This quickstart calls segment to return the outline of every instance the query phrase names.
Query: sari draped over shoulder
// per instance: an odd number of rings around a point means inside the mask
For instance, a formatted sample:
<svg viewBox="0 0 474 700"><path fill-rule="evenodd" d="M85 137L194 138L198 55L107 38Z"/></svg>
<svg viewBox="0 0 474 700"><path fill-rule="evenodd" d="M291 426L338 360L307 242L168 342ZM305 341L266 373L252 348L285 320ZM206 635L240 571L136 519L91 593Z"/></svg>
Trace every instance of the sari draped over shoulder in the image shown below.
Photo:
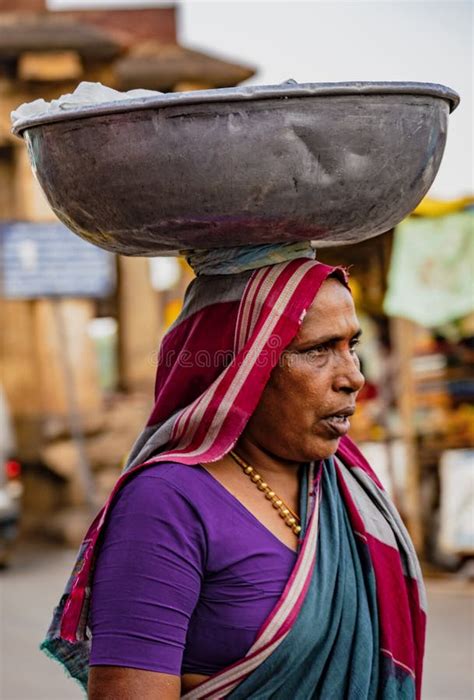
<svg viewBox="0 0 474 700"><path fill-rule="evenodd" d="M369 465L351 440L344 437L334 458L308 465L304 472L301 509L303 526L296 563L281 597L243 659L215 675L184 696L188 700L231 698L235 700L291 697L300 700L337 698L399 700L420 698L425 626L425 596L419 565L409 537L397 513ZM334 276L347 285L346 273L303 256L252 270L197 278L189 286L181 315L166 334L161 345L155 389L155 404L148 423L136 442L126 466L107 501L91 525L80 548L75 565L41 648L64 665L69 674L86 690L90 648L89 607L93 566L100 536L114 497L132 473L163 461L177 461L190 465L218 460L232 449L259 401L263 389L284 348L293 340L324 279Z"/></svg>

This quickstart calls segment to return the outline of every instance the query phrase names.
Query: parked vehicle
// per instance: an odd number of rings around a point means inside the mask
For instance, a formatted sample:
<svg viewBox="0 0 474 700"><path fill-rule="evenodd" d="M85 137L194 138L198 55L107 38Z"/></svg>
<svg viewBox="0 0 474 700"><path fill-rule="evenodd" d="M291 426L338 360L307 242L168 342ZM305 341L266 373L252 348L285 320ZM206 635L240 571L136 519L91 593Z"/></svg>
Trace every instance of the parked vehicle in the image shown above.
<svg viewBox="0 0 474 700"><path fill-rule="evenodd" d="M21 463L15 458L16 442L11 418L5 394L0 386L0 567L3 568L8 565L10 556L16 539L19 533L19 528L21 512L21 498L23 490L21 478Z"/></svg>

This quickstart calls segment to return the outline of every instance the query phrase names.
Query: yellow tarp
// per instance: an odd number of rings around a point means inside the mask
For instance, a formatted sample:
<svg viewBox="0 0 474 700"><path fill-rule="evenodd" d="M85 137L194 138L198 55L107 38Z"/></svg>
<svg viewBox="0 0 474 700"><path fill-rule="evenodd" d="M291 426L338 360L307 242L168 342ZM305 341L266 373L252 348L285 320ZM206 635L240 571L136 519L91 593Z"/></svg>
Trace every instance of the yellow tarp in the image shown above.
<svg viewBox="0 0 474 700"><path fill-rule="evenodd" d="M426 197L419 204L412 213L412 215L427 217L435 217L447 215L461 211L467 207L474 204L474 196L468 196L451 200L438 200Z"/></svg>

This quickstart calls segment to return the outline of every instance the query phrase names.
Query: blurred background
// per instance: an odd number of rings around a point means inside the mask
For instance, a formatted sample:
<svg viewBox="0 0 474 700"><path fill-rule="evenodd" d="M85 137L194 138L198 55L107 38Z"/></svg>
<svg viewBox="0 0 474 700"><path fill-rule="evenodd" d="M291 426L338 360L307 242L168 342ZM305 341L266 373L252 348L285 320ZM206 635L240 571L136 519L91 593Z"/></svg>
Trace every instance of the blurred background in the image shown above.
<svg viewBox="0 0 474 700"><path fill-rule="evenodd" d="M174 258L129 258L113 256L78 239L55 218L33 176L23 142L10 134L10 112L18 105L41 97L48 100L72 91L80 81L98 81L120 90L144 88L166 92L253 84L362 80L443 82L461 93L461 105L450 118L448 141L440 171L427 197L399 227L367 242L346 248L321 248L319 260L350 266L352 288L364 333L360 354L367 380L351 430L401 511L421 558L429 590L430 612L424 698L428 700L466 700L474 696L473 580L474 576L474 384L473 79L473 5L469 1L275 2L131 2L115 0L0 0L0 301L2 337L0 347L0 575L2 615L0 697L9 700L66 700L83 697L79 688L37 650L89 522L112 488L132 444L150 413L158 344L165 330L176 317L192 273L185 261Z"/></svg>

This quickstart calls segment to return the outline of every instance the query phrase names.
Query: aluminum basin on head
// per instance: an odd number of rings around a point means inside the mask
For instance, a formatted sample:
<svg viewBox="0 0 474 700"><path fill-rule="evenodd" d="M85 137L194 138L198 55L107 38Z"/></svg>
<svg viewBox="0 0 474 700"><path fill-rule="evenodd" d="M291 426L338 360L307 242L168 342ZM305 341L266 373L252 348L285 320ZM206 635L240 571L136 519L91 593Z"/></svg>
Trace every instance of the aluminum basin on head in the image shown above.
<svg viewBox="0 0 474 700"><path fill-rule="evenodd" d="M206 248L313 239L340 245L359 242L389 230L411 212L427 192L437 173L445 145L449 112L457 106L458 96L446 86L417 83L346 83L270 86L179 93L123 102L97 105L23 121L14 130L26 139L32 164L45 195L58 217L74 232L102 248L127 255L159 255L192 248Z"/></svg>

